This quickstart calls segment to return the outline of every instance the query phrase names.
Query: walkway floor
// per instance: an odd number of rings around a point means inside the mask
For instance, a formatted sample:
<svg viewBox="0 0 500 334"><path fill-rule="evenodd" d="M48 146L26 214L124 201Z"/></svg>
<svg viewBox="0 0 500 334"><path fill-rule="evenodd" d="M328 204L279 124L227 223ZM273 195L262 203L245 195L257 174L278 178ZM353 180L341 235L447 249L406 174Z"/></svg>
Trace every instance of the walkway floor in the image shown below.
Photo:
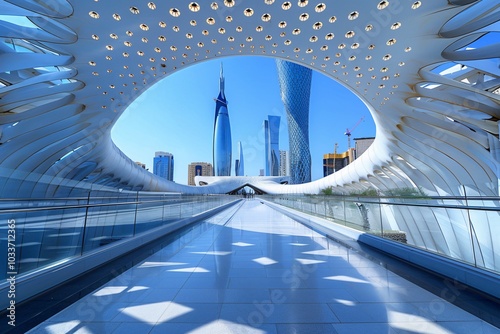
<svg viewBox="0 0 500 334"><path fill-rule="evenodd" d="M139 264L33 329L30 333L285 333L361 333L365 334L384 333L499 333L500 330L387 270L262 204L257 200L246 200L240 208L232 208L210 219L214 226L181 248L168 246Z"/></svg>

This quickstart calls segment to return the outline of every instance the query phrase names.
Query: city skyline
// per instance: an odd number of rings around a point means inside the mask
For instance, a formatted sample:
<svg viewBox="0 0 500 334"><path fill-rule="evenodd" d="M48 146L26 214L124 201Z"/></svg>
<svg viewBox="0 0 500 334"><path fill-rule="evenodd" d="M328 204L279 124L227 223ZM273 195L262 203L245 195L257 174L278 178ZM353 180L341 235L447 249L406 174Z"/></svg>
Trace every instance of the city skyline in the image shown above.
<svg viewBox="0 0 500 334"><path fill-rule="evenodd" d="M174 180L181 184L187 184L187 166L194 161L212 161L213 111L214 96L218 95L220 65L221 59L204 62L175 73L151 87L146 93L138 97L123 114L112 129L112 138L116 145L130 158L135 161L145 161L148 169L152 170L151 159L155 151L166 148L177 157ZM237 142L241 141L244 152L245 168L245 175L259 175L260 169L264 169L264 135L261 122L269 115L276 115L285 120L286 114L281 100L275 61L271 58L244 56L223 58L226 82L231 82L225 88L231 113L231 125L233 136L233 157L237 156ZM312 161L312 180L323 177L322 158L324 153L333 152L334 143L338 142L340 151L347 149L347 139L344 135L345 129L354 125L361 116L367 116L352 136L375 136L375 127L367 109L361 100L338 83L321 73L313 71L310 112L310 137ZM288 124L284 120L280 125L280 150L288 150Z"/></svg>

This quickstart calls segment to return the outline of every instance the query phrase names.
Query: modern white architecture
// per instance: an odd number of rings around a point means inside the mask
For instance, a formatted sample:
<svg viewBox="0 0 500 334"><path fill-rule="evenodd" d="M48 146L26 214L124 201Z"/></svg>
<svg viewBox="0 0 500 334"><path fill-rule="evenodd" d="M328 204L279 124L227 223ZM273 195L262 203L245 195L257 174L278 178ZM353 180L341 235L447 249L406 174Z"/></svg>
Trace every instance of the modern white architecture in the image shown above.
<svg viewBox="0 0 500 334"><path fill-rule="evenodd" d="M499 164L498 61L494 52L496 14L494 1L448 0L401 2L381 1L368 4L360 0L334 4L306 1L287 5L274 1L263 1L245 5L231 1L208 4L151 2L140 5L127 1L117 3L58 0L43 6L31 1L0 3L4 36L1 58L0 86L2 121L1 153L2 193L12 196L48 196L74 192L90 183L125 189L164 190L195 192L195 188L182 187L153 176L121 153L110 139L110 128L131 102L154 83L172 73L199 61L224 56L260 54L289 60L319 71L342 83L367 104L377 127L377 138L372 146L358 161L334 176L308 184L266 189L270 192L317 192L327 186L354 188L376 187L381 190L418 184L430 194L451 195L468 194L498 195ZM187 38L188 31L200 29L200 33Z"/></svg>

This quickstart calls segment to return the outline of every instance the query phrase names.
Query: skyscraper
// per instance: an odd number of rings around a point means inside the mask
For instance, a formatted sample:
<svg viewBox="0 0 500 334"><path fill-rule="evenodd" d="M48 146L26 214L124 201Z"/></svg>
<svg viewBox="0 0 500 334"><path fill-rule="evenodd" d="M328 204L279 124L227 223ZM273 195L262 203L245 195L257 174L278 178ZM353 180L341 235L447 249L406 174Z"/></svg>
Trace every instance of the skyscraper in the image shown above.
<svg viewBox="0 0 500 334"><path fill-rule="evenodd" d="M291 62L279 59L276 61L282 101L283 101L287 114L289 138L290 158L290 184L296 184L303 183L311 181L311 157L309 145L309 105L312 70Z"/></svg>
<svg viewBox="0 0 500 334"><path fill-rule="evenodd" d="M359 158L371 145L374 141L376 137L366 137L362 138L354 138L355 144L355 159Z"/></svg>
<svg viewBox="0 0 500 334"><path fill-rule="evenodd" d="M238 153L239 159L236 160L235 167L235 176L244 176L244 166L243 151L241 141L238 142L239 155Z"/></svg>
<svg viewBox="0 0 500 334"><path fill-rule="evenodd" d="M195 176L212 176L213 174L213 168L212 164L205 162L194 162L188 165L188 185L190 185L194 186L195 184Z"/></svg>
<svg viewBox="0 0 500 334"><path fill-rule="evenodd" d="M333 173L337 172L348 165L354 161L354 157L355 149L350 147L348 150L342 153L329 153L323 155L323 176L325 177Z"/></svg>
<svg viewBox="0 0 500 334"><path fill-rule="evenodd" d="M228 110L227 107L227 102L224 91L224 86L225 82L223 72L222 64L221 63L219 89L219 96L215 99L216 105L214 123L213 148L213 159L215 176L230 176L231 174L232 150L231 133Z"/></svg>
<svg viewBox="0 0 500 334"><path fill-rule="evenodd" d="M280 155L279 152L279 134L280 116L268 116L268 120L264 120L264 124L265 148L265 164L266 176L279 176Z"/></svg>
<svg viewBox="0 0 500 334"><path fill-rule="evenodd" d="M160 151L156 152L153 163L153 173L156 175L166 179L173 182L174 166L174 157L171 153Z"/></svg>

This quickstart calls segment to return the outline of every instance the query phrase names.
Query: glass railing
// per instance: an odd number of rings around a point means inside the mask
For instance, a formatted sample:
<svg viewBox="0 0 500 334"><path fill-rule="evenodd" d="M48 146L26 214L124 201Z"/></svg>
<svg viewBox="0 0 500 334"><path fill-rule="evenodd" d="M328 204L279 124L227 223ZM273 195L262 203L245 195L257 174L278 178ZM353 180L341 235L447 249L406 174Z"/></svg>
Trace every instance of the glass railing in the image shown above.
<svg viewBox="0 0 500 334"><path fill-rule="evenodd" d="M274 203L329 220L333 223L341 225L428 251L469 264L473 266L495 272L500 274L500 245L498 237L500 233L500 197L375 197L303 195L258 196Z"/></svg>
<svg viewBox="0 0 500 334"><path fill-rule="evenodd" d="M19 275L57 264L117 241L132 237L138 234L203 212L220 206L235 200L236 196L220 195L212 195L196 196L160 193L122 192L118 194L114 193L93 192L84 197L74 198L32 199L0 199L0 254L6 254L0 257L0 267L8 269L0 271L0 279L4 279L10 272Z"/></svg>

